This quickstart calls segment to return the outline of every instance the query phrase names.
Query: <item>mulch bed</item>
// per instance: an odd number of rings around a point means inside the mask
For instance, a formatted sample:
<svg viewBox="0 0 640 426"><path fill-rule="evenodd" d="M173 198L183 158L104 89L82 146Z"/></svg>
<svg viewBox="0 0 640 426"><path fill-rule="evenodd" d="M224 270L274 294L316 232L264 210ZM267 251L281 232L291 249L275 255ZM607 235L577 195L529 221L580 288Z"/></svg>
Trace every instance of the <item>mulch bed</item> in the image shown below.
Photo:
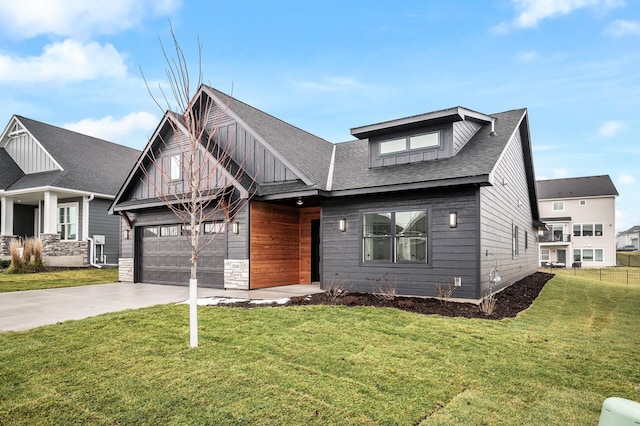
<svg viewBox="0 0 640 426"><path fill-rule="evenodd" d="M497 320L510 317L514 317L520 312L528 308L537 297L544 286L554 275L542 272L537 272L524 278L494 295L497 301L494 311L491 315L487 315L481 311L480 306L472 303L463 303L431 298L409 297L399 296L391 300L383 300L369 293L351 293L338 297L331 297L325 293L320 293L309 296L294 297L289 302L277 306L331 305L389 307L426 315L435 314L452 317L481 318ZM276 306L277 305L250 305L247 301L225 306L237 307Z"/></svg>

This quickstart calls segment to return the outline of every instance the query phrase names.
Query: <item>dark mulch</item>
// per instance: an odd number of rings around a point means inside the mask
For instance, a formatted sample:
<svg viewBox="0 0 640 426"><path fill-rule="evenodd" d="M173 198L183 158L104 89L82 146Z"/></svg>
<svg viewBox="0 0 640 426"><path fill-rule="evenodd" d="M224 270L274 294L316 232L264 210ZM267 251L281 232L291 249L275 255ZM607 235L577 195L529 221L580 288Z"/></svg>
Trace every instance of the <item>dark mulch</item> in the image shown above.
<svg viewBox="0 0 640 426"><path fill-rule="evenodd" d="M497 301L494 312L490 315L483 313L478 305L471 303L462 303L431 298L409 297L399 296L391 300L383 300L369 293L351 293L338 297L331 297L326 293L320 293L309 296L295 297L285 304L276 306L332 305L388 307L400 309L421 314L438 314L443 316L472 318L501 319L509 317L514 317L520 312L528 308L537 297L544 286L554 275L542 272L537 272L524 278L494 295ZM242 307L257 306L242 302L226 306Z"/></svg>

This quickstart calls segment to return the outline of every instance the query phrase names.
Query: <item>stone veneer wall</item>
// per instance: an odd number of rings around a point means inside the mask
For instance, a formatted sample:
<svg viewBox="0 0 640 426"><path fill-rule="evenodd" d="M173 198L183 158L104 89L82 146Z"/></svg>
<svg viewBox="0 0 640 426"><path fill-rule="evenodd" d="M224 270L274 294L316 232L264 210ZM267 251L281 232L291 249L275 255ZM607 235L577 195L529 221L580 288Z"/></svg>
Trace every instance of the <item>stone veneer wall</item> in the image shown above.
<svg viewBox="0 0 640 426"><path fill-rule="evenodd" d="M134 262L133 258L118 258L118 270L119 278L118 278L120 282L134 282Z"/></svg>
<svg viewBox="0 0 640 426"><path fill-rule="evenodd" d="M15 236L0 236L0 257L10 257L10 244L12 240L16 238Z"/></svg>
<svg viewBox="0 0 640 426"><path fill-rule="evenodd" d="M225 259L224 262L224 289L249 289L249 260L245 259L241 260Z"/></svg>
<svg viewBox="0 0 640 426"><path fill-rule="evenodd" d="M43 257L55 257L72 256L78 258L82 258L82 264L88 264L88 241L60 241L60 234L41 234L40 238L43 244Z"/></svg>

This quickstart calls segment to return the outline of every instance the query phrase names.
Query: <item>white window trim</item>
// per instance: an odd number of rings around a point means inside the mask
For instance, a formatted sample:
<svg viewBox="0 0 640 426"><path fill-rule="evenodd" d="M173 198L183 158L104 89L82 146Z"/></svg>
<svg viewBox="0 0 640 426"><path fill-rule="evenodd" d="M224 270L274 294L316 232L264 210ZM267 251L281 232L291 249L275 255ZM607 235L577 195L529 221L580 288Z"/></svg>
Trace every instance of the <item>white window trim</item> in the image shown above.
<svg viewBox="0 0 640 426"><path fill-rule="evenodd" d="M565 204L564 200L555 200L557 201L552 201L552 211L556 212L565 210ZM557 209L555 208L555 204L557 203L561 203L561 208Z"/></svg>
<svg viewBox="0 0 640 426"><path fill-rule="evenodd" d="M59 215L60 215L59 211L61 208L74 207L76 208L76 218L75 223L69 222L65 222L65 224L74 224L76 231L76 239L69 239L65 238L65 235L60 234L61 241L79 241L79 229L78 225L80 213L79 202L69 202L67 203L61 203L57 204L57 209L56 213L57 213L56 225L57 229L61 224Z"/></svg>
<svg viewBox="0 0 640 426"><path fill-rule="evenodd" d="M182 179L182 155L179 153L175 154L171 154L169 157L169 169L170 181L178 181Z"/></svg>

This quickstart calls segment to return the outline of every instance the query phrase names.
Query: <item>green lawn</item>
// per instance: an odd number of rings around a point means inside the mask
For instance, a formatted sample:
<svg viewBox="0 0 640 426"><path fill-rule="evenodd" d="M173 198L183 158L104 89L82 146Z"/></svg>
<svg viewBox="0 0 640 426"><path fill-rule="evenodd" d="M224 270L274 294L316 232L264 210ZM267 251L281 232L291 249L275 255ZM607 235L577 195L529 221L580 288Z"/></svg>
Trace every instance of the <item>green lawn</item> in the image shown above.
<svg viewBox="0 0 640 426"><path fill-rule="evenodd" d="M424 316L391 309L331 307L325 306L243 309L200 307L200 348L188 350L188 306L168 305L52 325L29 331L0 333L0 424L155 424L172 425L195 424L335 424L508 425L597 424L603 399L612 395L640 401L640 287L591 282L563 276L549 282L534 305L515 319L495 321Z"/></svg>
<svg viewBox="0 0 640 426"><path fill-rule="evenodd" d="M78 269L49 272L36 273L14 274L0 273L0 293L5 292L66 287L95 284L110 283L118 281L118 272L117 268L106 268L102 269L86 268L78 268Z"/></svg>

